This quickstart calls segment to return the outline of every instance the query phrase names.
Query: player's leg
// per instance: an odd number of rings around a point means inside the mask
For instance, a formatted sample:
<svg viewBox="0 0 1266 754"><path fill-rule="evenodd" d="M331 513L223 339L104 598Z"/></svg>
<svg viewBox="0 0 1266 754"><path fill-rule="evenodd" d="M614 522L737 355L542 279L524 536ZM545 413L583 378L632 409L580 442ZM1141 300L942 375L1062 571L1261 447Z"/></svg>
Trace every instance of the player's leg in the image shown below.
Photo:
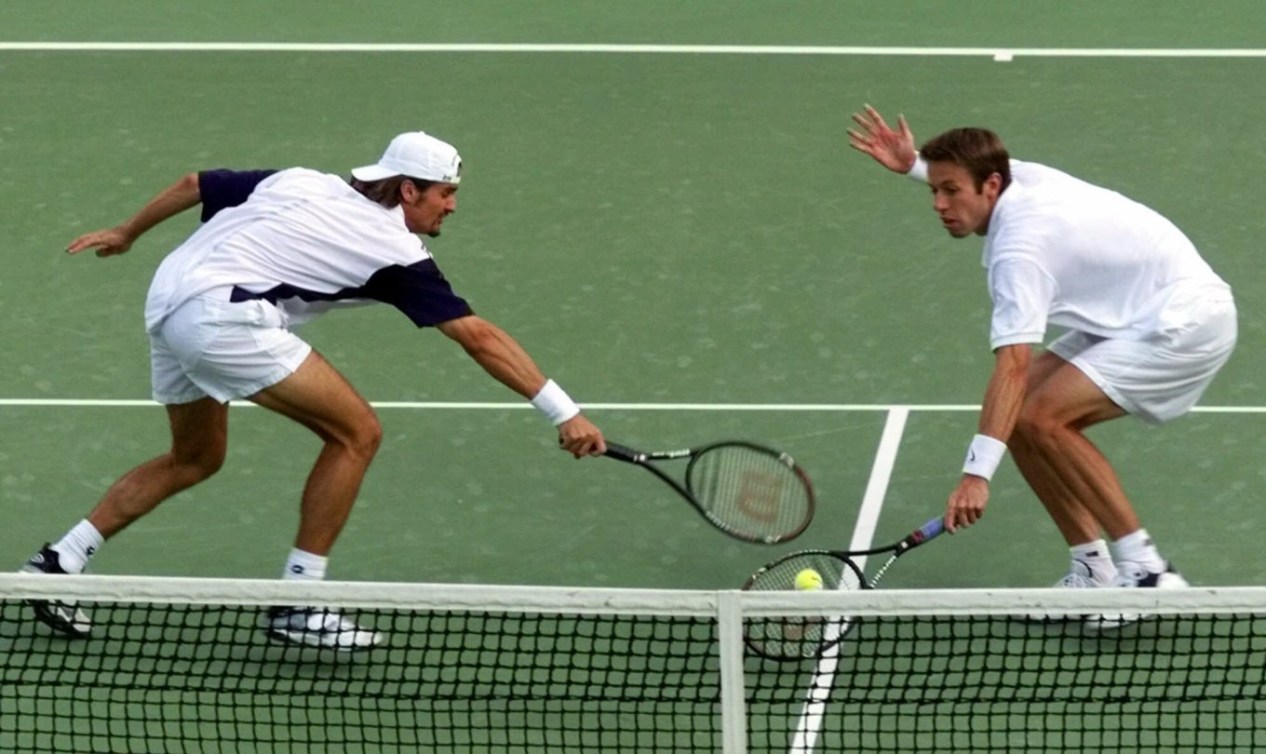
<svg viewBox="0 0 1266 754"><path fill-rule="evenodd" d="M286 416L311 429L324 443L303 491L300 526L294 546L322 557L328 554L350 513L365 474L377 451L381 440L381 426L371 406L330 363L314 350L294 374L249 398L257 404Z"/></svg>
<svg viewBox="0 0 1266 754"><path fill-rule="evenodd" d="M205 480L220 470L226 457L228 429L228 406L210 397L205 397L195 401L166 407L171 431L172 445L169 451L134 468L114 483L89 515L88 520L104 539L108 539L173 495Z"/></svg>
<svg viewBox="0 0 1266 754"><path fill-rule="evenodd" d="M1187 583L1161 555L1125 495L1113 469L1081 432L1085 428L1127 412L1154 423L1162 423L1189 410L1228 357L1235 340L1234 307L1213 300L1206 306L1208 317L1192 319L1187 326L1166 331L1148 340L1114 340L1071 334L1054 342L1051 348L1068 362L1066 366L1054 369L1026 400L1017 427L1021 445L1043 461L1112 538L1110 549L1118 573L1114 585L1141 587L1182 587ZM1096 628L1112 628L1137 619L1136 615L1092 616Z"/></svg>
<svg viewBox="0 0 1266 754"><path fill-rule="evenodd" d="M163 334L169 333L188 377L209 395L225 401L244 397L311 428L325 443L302 495L300 531L283 572L285 579L323 579L328 552L346 520L363 477L376 450L381 432L371 408L325 360L288 329L284 312L264 300L233 301L226 291L216 291L189 302L170 317ZM269 635L289 641L339 649L351 649L379 644L381 635L361 628L333 611L302 608L287 608L274 611L268 626Z"/></svg>
<svg viewBox="0 0 1266 754"><path fill-rule="evenodd" d="M1024 457L1036 459L1032 470L1043 478L1041 483L1059 490L1059 495L1050 495L1043 501L1058 522L1062 521L1079 539L1091 534L1082 511L1088 512L1097 524L1115 539L1138 529L1138 519L1122 488L1118 476L1102 453L1082 432L1090 426L1125 415L1126 411L1116 404L1075 365L1063 361L1026 398L1017 421L1016 432Z"/></svg>
<svg viewBox="0 0 1266 754"><path fill-rule="evenodd" d="M1110 585L1117 573L1096 519L1058 474L1030 439L1028 425L1020 424L1014 431L1008 444L1016 465L1057 526L1070 548L1070 565L1068 573L1055 584L1060 587L1085 587ZM1026 395L1031 396L1040 391L1048 379L1069 363L1049 350L1038 355L1031 364Z"/></svg>
<svg viewBox="0 0 1266 754"><path fill-rule="evenodd" d="M1068 573L1055 584L1059 587L1103 587L1116 585L1119 575L1108 545L1100 536L1101 528L1137 530L1137 519L1116 474L1106 458L1081 431L1087 427L1122 416L1124 412L1075 366L1052 353L1044 354L1041 379L1031 384L1011 439L1011 447L1018 465L1069 544L1070 564ZM1037 613L1029 618L1043 620L1048 617ZM1130 529L1131 518L1136 524Z"/></svg>
<svg viewBox="0 0 1266 754"><path fill-rule="evenodd" d="M1067 542L1071 545L1089 542L1100 537L1098 522L1054 472L1039 452L1030 442L1024 426L1020 426L1007 443L1018 468L1047 510ZM1025 396L1033 396L1056 371L1068 363L1051 351L1043 351L1031 363Z"/></svg>
<svg viewBox="0 0 1266 754"><path fill-rule="evenodd" d="M115 534L171 496L211 476L223 465L227 432L226 407L208 398L191 403L167 407L172 433L171 450L134 468L114 483L86 519L74 527L57 542L43 547L27 561L22 570L27 573L48 574L79 573L107 538ZM32 601L32 606L39 620L60 633L73 637L86 637L91 630L91 619L74 603Z"/></svg>
<svg viewBox="0 0 1266 754"><path fill-rule="evenodd" d="M174 355L160 337L151 340L151 361L155 399L166 404L171 436L171 446L169 451L132 469L113 484L88 516L73 527L57 542L45 545L26 562L21 571L36 574L61 574L82 572L91 558L109 538L174 494L212 476L223 464L227 442L227 407L210 397L187 378ZM74 603L32 601L37 618L56 631L74 637L87 636L91 629L90 617Z"/></svg>
<svg viewBox="0 0 1266 754"><path fill-rule="evenodd" d="M1107 363L1090 349L1074 358L1079 365L1069 362L1053 371L1034 393L1027 396L1016 427L1030 451L1039 457L1113 540L1110 547L1117 572L1110 585L1117 586L1181 587L1187 584L1159 554L1125 494L1115 471L1104 456L1081 432L1086 427L1124 415L1126 411L1114 401L1088 376L1087 371L1105 380L1094 365ZM1084 627L1093 630L1112 630L1139 620L1135 613L1109 613L1084 616ZM1105 349L1113 352L1112 341L1105 341ZM1103 542L1096 542L1093 546L1099 550Z"/></svg>
<svg viewBox="0 0 1266 754"><path fill-rule="evenodd" d="M285 314L268 301L248 299L234 302L226 289L192 299L169 316L155 340L156 348L167 347L182 376L204 394L224 402L244 398L288 417L313 430L325 444L304 492L298 546L312 555L325 558L345 521L365 472L377 448L381 431L371 407L331 365L286 327ZM156 367L155 396L161 400L158 371Z"/></svg>
<svg viewBox="0 0 1266 754"><path fill-rule="evenodd" d="M365 474L381 442L381 427L371 406L321 354L312 351L297 370L281 381L249 397L253 402L290 418L312 430L324 443L302 493L299 530L283 576L288 578L319 579L324 577L328 554L348 518ZM361 627L331 609L304 607L280 607L270 610L268 633L273 638L306 645L344 650L371 647L384 641L380 633Z"/></svg>
<svg viewBox="0 0 1266 754"><path fill-rule="evenodd" d="M171 496L204 480L217 472L223 465L227 447L227 397L204 389L191 376L187 363L198 361L215 338L216 330L208 326L203 309L196 302L173 313L162 332L150 335L152 396L166 407L171 439L170 451L138 466L116 481L85 520L54 548L62 552L64 564L81 571L93 549Z"/></svg>
<svg viewBox="0 0 1266 754"><path fill-rule="evenodd" d="M42 571L58 573L79 573L104 542L175 494L208 478L220 469L225 458L227 439L227 407L210 398L204 398L193 402L166 407L171 431L171 447L169 451L145 462L126 473L110 487L84 521L56 543L45 546L40 555L43 559Z"/></svg>

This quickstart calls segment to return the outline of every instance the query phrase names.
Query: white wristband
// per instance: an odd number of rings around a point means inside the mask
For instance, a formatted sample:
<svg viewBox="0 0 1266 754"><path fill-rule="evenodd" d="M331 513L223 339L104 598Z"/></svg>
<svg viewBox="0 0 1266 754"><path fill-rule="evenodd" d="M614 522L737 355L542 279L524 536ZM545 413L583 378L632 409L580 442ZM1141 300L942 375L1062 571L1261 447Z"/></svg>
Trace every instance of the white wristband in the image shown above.
<svg viewBox="0 0 1266 754"><path fill-rule="evenodd" d="M1006 444L995 438L981 434L976 434L972 439L962 471L966 474L974 475L989 480L997 469L1007 450Z"/></svg>
<svg viewBox="0 0 1266 754"><path fill-rule="evenodd" d="M530 400L533 406L544 413L555 426L565 422L579 414L580 409L564 390L551 379L547 381L535 397Z"/></svg>
<svg viewBox="0 0 1266 754"><path fill-rule="evenodd" d="M916 153L916 158L915 162L912 166L905 174L909 178L924 183L928 183L928 164L922 157Z"/></svg>

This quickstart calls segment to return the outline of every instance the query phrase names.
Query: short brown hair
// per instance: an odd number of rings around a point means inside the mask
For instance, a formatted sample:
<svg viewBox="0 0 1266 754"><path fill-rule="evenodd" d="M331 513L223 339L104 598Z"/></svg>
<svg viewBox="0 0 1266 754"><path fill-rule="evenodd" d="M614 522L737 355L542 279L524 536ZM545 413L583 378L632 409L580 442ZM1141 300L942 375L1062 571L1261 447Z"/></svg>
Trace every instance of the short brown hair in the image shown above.
<svg viewBox="0 0 1266 754"><path fill-rule="evenodd" d="M999 174L1002 180L1001 188L1005 189L1011 181L1008 151L997 134L987 129L966 127L953 129L937 136L926 142L919 150L920 155L928 162L940 161L951 162L968 170L973 179L977 191L981 190L985 181L994 173Z"/></svg>
<svg viewBox="0 0 1266 754"><path fill-rule="evenodd" d="M402 201L401 188L405 180L413 183L418 190L423 192L435 182L399 175L373 181L362 181L353 177L348 179L349 185L368 199L389 209L398 206Z"/></svg>

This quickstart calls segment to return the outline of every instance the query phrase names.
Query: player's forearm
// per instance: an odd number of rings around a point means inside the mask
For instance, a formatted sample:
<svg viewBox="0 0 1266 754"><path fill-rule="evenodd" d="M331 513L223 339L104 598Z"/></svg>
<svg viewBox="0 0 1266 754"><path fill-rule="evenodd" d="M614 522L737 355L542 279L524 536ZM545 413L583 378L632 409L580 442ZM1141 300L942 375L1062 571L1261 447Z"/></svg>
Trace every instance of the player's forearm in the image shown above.
<svg viewBox="0 0 1266 754"><path fill-rule="evenodd" d="M964 478L979 477L985 480L991 479L1006 453L1006 443L1014 428L1024 399L1031 348L1027 345L1003 346L998 350L995 367L986 391L976 434L969 445L963 468Z"/></svg>
<svg viewBox="0 0 1266 754"><path fill-rule="evenodd" d="M198 174L194 172L186 175L154 197L134 215L119 225L119 230L125 234L133 241L156 225L180 213L197 205L201 200Z"/></svg>
<svg viewBox="0 0 1266 754"><path fill-rule="evenodd" d="M459 342L468 355L491 376L515 392L529 399L537 395L546 382L546 378L531 358L511 336L493 324L476 317L463 318L462 325L444 332Z"/></svg>
<svg viewBox="0 0 1266 754"><path fill-rule="evenodd" d="M523 397L530 399L538 394L547 381L543 374L527 354L513 341L495 338L476 350L467 350L472 358L492 377Z"/></svg>
<svg viewBox="0 0 1266 754"><path fill-rule="evenodd" d="M997 354L995 367L985 392L979 423L979 432L1004 442L1008 440L1016 423L1026 392L1028 366L1031 356L1031 348L1027 344L1001 347Z"/></svg>

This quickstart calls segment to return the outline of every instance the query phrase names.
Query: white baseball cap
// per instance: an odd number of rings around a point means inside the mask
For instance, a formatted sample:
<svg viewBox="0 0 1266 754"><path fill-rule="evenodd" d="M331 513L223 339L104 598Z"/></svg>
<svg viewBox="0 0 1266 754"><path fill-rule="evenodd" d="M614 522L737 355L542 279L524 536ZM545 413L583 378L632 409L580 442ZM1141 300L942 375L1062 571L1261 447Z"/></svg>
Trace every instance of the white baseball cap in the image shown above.
<svg viewBox="0 0 1266 754"><path fill-rule="evenodd" d="M405 132L394 138L376 164L356 168L351 171L353 177L362 181L374 181L397 176L404 176L432 181L456 184L460 181L461 158L455 147L424 132Z"/></svg>

